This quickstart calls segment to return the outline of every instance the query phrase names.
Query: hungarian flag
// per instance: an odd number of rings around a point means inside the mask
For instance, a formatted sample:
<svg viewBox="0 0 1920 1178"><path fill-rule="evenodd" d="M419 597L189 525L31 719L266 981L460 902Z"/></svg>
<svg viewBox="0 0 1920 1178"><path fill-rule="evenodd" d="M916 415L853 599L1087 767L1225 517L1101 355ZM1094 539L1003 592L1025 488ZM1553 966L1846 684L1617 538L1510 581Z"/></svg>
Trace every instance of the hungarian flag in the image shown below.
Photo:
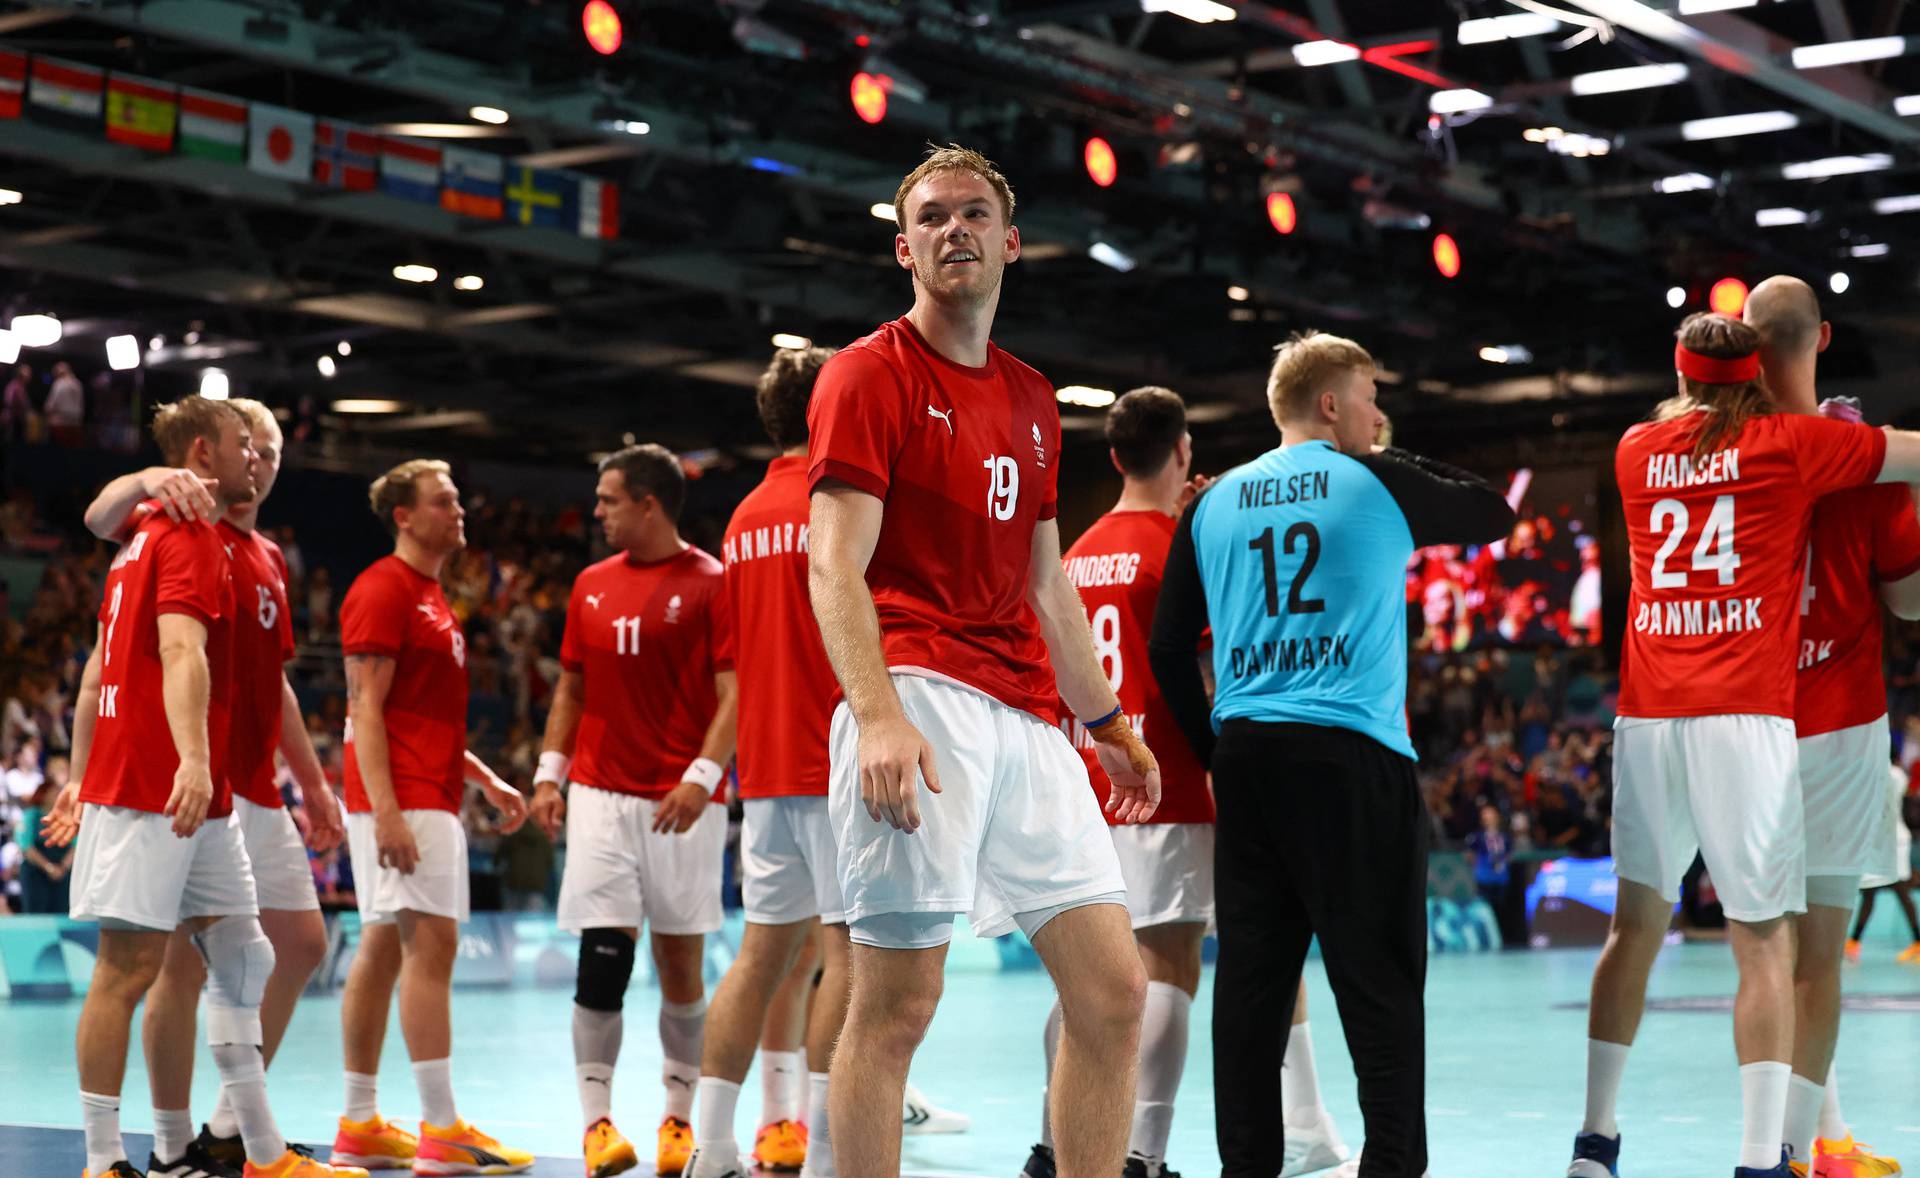
<svg viewBox="0 0 1920 1178"><path fill-rule="evenodd" d="M96 125L101 117L105 76L102 70L79 63L36 55L31 62L28 102L35 115L75 125Z"/></svg>
<svg viewBox="0 0 1920 1178"><path fill-rule="evenodd" d="M507 219L523 226L556 228L572 231L576 228L577 180L566 172L523 165L517 165L509 169L509 182L506 188Z"/></svg>
<svg viewBox="0 0 1920 1178"><path fill-rule="evenodd" d="M440 203L442 148L405 139L389 136L382 139L380 187L388 194L404 199L435 204Z"/></svg>
<svg viewBox="0 0 1920 1178"><path fill-rule="evenodd" d="M440 205L449 211L467 216L499 221L504 214L505 159L492 153L449 147L442 150Z"/></svg>
<svg viewBox="0 0 1920 1178"><path fill-rule="evenodd" d="M165 152L171 149L178 119L178 100L175 88L167 84L115 72L109 79L106 104L106 134L108 139L153 151Z"/></svg>
<svg viewBox="0 0 1920 1178"><path fill-rule="evenodd" d="M0 49L0 118L13 119L21 116L28 69L28 59L25 53Z"/></svg>
<svg viewBox="0 0 1920 1178"><path fill-rule="evenodd" d="M180 109L175 148L180 154L238 164L245 162L247 142L247 108L244 102L223 95L182 87L179 93Z"/></svg>
<svg viewBox="0 0 1920 1178"><path fill-rule="evenodd" d="M614 183L583 176L579 182L578 211L578 233L584 237L610 240L617 238L619 225L618 188Z"/></svg>
<svg viewBox="0 0 1920 1178"><path fill-rule="evenodd" d="M314 117L301 112L257 102L249 106L248 166L251 170L295 181L310 181L313 171Z"/></svg>
<svg viewBox="0 0 1920 1178"><path fill-rule="evenodd" d="M313 179L322 185L360 191L373 190L377 185L381 137L364 127L346 122L322 119L316 124Z"/></svg>

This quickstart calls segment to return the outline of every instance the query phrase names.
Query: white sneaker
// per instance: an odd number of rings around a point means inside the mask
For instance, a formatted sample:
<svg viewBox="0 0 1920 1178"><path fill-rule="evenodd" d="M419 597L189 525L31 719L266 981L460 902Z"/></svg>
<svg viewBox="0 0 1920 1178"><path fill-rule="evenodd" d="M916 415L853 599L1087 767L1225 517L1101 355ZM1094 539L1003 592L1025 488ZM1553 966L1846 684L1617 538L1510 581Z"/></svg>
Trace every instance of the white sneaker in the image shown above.
<svg viewBox="0 0 1920 1178"><path fill-rule="evenodd" d="M747 1178L749 1171L739 1156L737 1143L730 1151L723 1142L703 1148L696 1145L689 1156L682 1178Z"/></svg>
<svg viewBox="0 0 1920 1178"><path fill-rule="evenodd" d="M1358 1178L1361 1158L1361 1153L1356 1153L1353 1158L1329 1173L1328 1178ZM1422 1178L1430 1178L1430 1170L1423 1172Z"/></svg>
<svg viewBox="0 0 1920 1178"><path fill-rule="evenodd" d="M907 1134L955 1134L967 1132L971 1126L971 1118L964 1114L940 1108L932 1103L909 1082L905 1088L903 1108L903 1132Z"/></svg>
<svg viewBox="0 0 1920 1178"><path fill-rule="evenodd" d="M1318 1120L1310 1126L1300 1127L1289 1124L1285 1128L1285 1142L1282 1167L1279 1178L1292 1178L1326 1169L1348 1159L1350 1151L1340 1137L1330 1116L1323 1111Z"/></svg>

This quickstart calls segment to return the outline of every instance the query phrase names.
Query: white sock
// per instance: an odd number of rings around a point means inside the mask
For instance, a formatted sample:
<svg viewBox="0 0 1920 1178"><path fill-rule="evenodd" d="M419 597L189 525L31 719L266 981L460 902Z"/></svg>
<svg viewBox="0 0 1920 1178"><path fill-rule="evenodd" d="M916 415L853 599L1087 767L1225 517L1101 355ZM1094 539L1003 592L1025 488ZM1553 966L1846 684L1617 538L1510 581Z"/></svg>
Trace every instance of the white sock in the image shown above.
<svg viewBox="0 0 1920 1178"><path fill-rule="evenodd" d="M584 1125L590 1128L601 1119L610 1117L613 1067L603 1063L583 1063L576 1065L576 1078Z"/></svg>
<svg viewBox="0 0 1920 1178"><path fill-rule="evenodd" d="M1834 1141L1841 1141L1851 1136L1850 1128L1842 1116L1838 1094L1837 1065L1831 1066L1824 1087L1824 1100L1820 1112L1818 1133L1821 1138Z"/></svg>
<svg viewBox="0 0 1920 1178"><path fill-rule="evenodd" d="M267 1099L264 1061L259 1047L250 1043L216 1043L211 1046L211 1052L239 1127L247 1159L257 1166L271 1166L287 1151L286 1143L276 1124Z"/></svg>
<svg viewBox="0 0 1920 1178"><path fill-rule="evenodd" d="M1043 1038L1046 1084L1043 1088L1042 1099L1042 1111L1041 1144L1051 1150L1054 1144L1050 1112L1050 1082L1063 1024L1063 1012L1057 995L1043 1028Z"/></svg>
<svg viewBox="0 0 1920 1178"><path fill-rule="evenodd" d="M1744 1065L1739 1068L1743 1103L1743 1131L1739 1166L1771 1170L1779 1165L1791 1071L1790 1063L1778 1061L1764 1061Z"/></svg>
<svg viewBox="0 0 1920 1178"><path fill-rule="evenodd" d="M695 1147L703 1154L713 1154L716 1158L731 1160L738 1156L738 1144L734 1134L734 1121L742 1085L716 1077L702 1076L698 1078L697 1119L694 1124Z"/></svg>
<svg viewBox="0 0 1920 1178"><path fill-rule="evenodd" d="M1281 1099L1286 1124L1303 1128L1318 1124L1324 1113L1309 1022L1303 1021L1291 1026L1284 1054L1281 1089Z"/></svg>
<svg viewBox="0 0 1920 1178"><path fill-rule="evenodd" d="M761 1125L800 1120L806 1072L803 1052L760 1050L759 1058L762 1099Z"/></svg>
<svg viewBox="0 0 1920 1178"><path fill-rule="evenodd" d="M1617 1098L1630 1046L1589 1038L1588 1045L1585 1118L1582 1133L1595 1133L1611 1138L1619 1136L1616 1118Z"/></svg>
<svg viewBox="0 0 1920 1178"><path fill-rule="evenodd" d="M229 1138L239 1135L239 1126L223 1086L213 1111L207 1123L209 1133L214 1137Z"/></svg>
<svg viewBox="0 0 1920 1178"><path fill-rule="evenodd" d="M104 1175L117 1162L126 1160L127 1156L121 1134L119 1118L120 1101L118 1095L99 1095L81 1091L80 1096L82 1108L88 1171L94 1175Z"/></svg>
<svg viewBox="0 0 1920 1178"><path fill-rule="evenodd" d="M188 1109L161 1109L156 1107L153 1111L154 1129L153 1155L164 1163L172 1163L181 1159L194 1138L191 1113Z"/></svg>
<svg viewBox="0 0 1920 1178"><path fill-rule="evenodd" d="M701 1079L699 1062L703 1057L704 1025L707 1003L704 997L689 1003L661 1002L658 1027L664 1057L663 1080L667 1116L688 1120L691 1116L696 1086Z"/></svg>
<svg viewBox="0 0 1920 1178"><path fill-rule="evenodd" d="M347 1120L358 1123L364 1123L377 1118L377 1075L349 1071L345 1073L346 1103L343 1115Z"/></svg>
<svg viewBox="0 0 1920 1178"><path fill-rule="evenodd" d="M1812 1145L1824 1097L1824 1087L1795 1074L1790 1079L1784 1117L1783 1143L1788 1147L1791 1160L1812 1163Z"/></svg>
<svg viewBox="0 0 1920 1178"><path fill-rule="evenodd" d="M808 1133L808 1146L801 1178L838 1178L831 1145L829 1107L829 1072L810 1072L807 1077L808 1095L807 1121Z"/></svg>
<svg viewBox="0 0 1920 1178"><path fill-rule="evenodd" d="M427 1124L443 1128L453 1126L458 1120L451 1082L449 1057L435 1060L412 1062L412 1068L421 1103L421 1117Z"/></svg>
<svg viewBox="0 0 1920 1178"><path fill-rule="evenodd" d="M1142 1016L1139 1072L1128 1148L1130 1155L1139 1157L1151 1166L1164 1160L1174 1112L1174 1102L1184 1068L1187 1051L1191 998L1180 988L1164 982L1149 982Z"/></svg>

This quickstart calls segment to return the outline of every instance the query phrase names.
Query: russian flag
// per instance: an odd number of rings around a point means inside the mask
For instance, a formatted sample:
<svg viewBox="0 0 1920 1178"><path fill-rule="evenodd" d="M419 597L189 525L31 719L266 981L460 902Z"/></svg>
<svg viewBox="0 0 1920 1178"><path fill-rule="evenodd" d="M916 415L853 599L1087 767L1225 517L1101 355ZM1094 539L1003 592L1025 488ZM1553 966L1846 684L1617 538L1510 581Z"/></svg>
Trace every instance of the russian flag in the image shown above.
<svg viewBox="0 0 1920 1178"><path fill-rule="evenodd" d="M438 203L440 198L442 150L438 147L394 137L383 137L381 141L381 170L380 185L383 191L400 198L427 203Z"/></svg>
<svg viewBox="0 0 1920 1178"><path fill-rule="evenodd" d="M325 186L362 191L372 190L377 187L382 138L366 128L351 123L334 120L320 120L316 125L314 152L314 181Z"/></svg>
<svg viewBox="0 0 1920 1178"><path fill-rule="evenodd" d="M583 176L579 183L578 208L578 233L584 237L608 240L617 238L619 225L618 188L614 183Z"/></svg>
<svg viewBox="0 0 1920 1178"><path fill-rule="evenodd" d="M443 151L442 182L439 204L448 211L467 216L498 221L504 217L505 158L490 153L449 147Z"/></svg>

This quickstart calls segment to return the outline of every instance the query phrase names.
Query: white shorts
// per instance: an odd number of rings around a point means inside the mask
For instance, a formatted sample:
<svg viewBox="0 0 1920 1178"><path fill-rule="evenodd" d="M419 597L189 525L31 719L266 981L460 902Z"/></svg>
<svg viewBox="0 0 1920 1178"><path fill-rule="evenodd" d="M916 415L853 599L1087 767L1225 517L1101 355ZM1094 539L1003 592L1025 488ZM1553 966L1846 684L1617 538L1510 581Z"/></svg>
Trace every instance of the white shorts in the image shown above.
<svg viewBox="0 0 1920 1178"><path fill-rule="evenodd" d="M1109 827L1126 888L1127 904L1133 929L1176 923L1210 923L1214 916L1214 856L1215 830L1211 823L1181 823Z"/></svg>
<svg viewBox="0 0 1920 1178"><path fill-rule="evenodd" d="M69 914L75 919L112 921L158 931L172 931L180 921L199 917L258 914L254 883L242 834L233 817L207 820L192 837L183 839L172 833L172 819L160 813L87 803L84 807L75 853Z"/></svg>
<svg viewBox="0 0 1920 1178"><path fill-rule="evenodd" d="M559 927L576 932L591 928L640 928L648 924L661 935L696 935L716 932L723 926L722 883L727 817L724 807L709 804L691 829L680 835L652 831L657 801L574 783L568 794L567 851L557 913Z"/></svg>
<svg viewBox="0 0 1920 1178"><path fill-rule="evenodd" d="M1887 771L1889 775L1885 819L1891 834L1890 858L1875 863L1862 875L1862 888L1880 887L1910 879L1913 873L1911 832L1906 825L1902 809L1908 778L1906 773L1896 766L1889 765Z"/></svg>
<svg viewBox="0 0 1920 1178"><path fill-rule="evenodd" d="M405 911L451 918L463 924L469 917L469 870L466 835L458 814L443 809L402 810L420 855L411 875L380 865L374 817L371 813L350 813L347 817L348 846L353 868L358 909L363 926L391 922L398 912Z"/></svg>
<svg viewBox="0 0 1920 1178"><path fill-rule="evenodd" d="M745 919L754 924L781 925L818 917L826 924L844 924L846 917L837 873L836 852L826 796L789 796L744 800L740 848Z"/></svg>
<svg viewBox="0 0 1920 1178"><path fill-rule="evenodd" d="M894 913L969 914L974 933L984 938L1014 930L1016 914L1037 912L1124 891L1125 881L1083 761L1057 727L955 683L895 672L891 677L908 719L933 746L943 792L936 796L920 785L921 829L907 834L869 816L861 797L857 756L858 730L844 701L835 709L830 732L830 807L838 852L839 875L849 922Z"/></svg>
<svg viewBox="0 0 1920 1178"><path fill-rule="evenodd" d="M1808 875L1864 876L1892 864L1895 848L1893 824L1888 821L1890 729L1885 715L1870 723L1798 740L1807 842L1806 871Z"/></svg>
<svg viewBox="0 0 1920 1178"><path fill-rule="evenodd" d="M263 910L290 911L318 911L319 902L305 846L292 816L284 807L263 807L244 798L234 797L234 813L246 846L256 886L258 905Z"/></svg>
<svg viewBox="0 0 1920 1178"><path fill-rule="evenodd" d="M1680 882L1697 852L1703 855L1726 916L1749 924L1805 911L1806 844L1797 747L1792 721L1772 716L1745 714L1673 718L1619 717L1615 722L1613 848L1618 877L1655 889L1668 901L1678 900Z"/></svg>

